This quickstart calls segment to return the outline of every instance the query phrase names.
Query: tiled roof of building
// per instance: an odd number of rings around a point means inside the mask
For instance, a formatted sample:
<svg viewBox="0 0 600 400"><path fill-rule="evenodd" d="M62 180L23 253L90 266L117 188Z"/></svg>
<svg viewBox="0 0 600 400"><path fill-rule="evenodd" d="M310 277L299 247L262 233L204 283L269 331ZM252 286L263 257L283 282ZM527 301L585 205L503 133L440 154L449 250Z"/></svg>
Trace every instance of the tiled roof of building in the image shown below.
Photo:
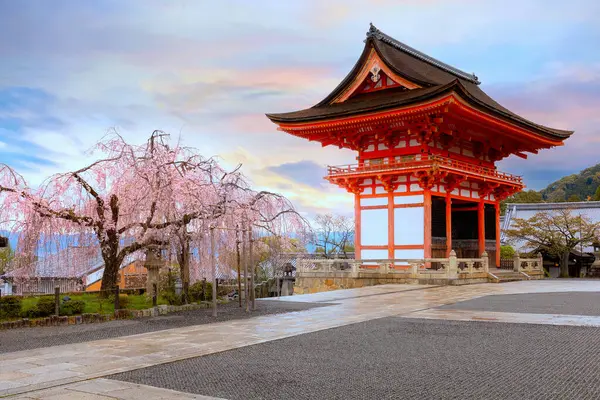
<svg viewBox="0 0 600 400"><path fill-rule="evenodd" d="M534 123L516 114L502 106L480 89L478 78L473 74L469 74L425 54L387 35L371 25L362 54L351 71L337 87L323 100L311 108L294 112L267 114L268 119L278 123L306 122L339 118L362 113L406 106L452 91L456 92L473 106L508 121L519 125L547 137L563 139L567 138L574 132L565 130L555 129ZM342 103L332 103L348 86L359 72L369 56L371 49L375 50L383 62L395 73L404 78L421 86L421 88L400 92L390 89L359 95Z"/></svg>

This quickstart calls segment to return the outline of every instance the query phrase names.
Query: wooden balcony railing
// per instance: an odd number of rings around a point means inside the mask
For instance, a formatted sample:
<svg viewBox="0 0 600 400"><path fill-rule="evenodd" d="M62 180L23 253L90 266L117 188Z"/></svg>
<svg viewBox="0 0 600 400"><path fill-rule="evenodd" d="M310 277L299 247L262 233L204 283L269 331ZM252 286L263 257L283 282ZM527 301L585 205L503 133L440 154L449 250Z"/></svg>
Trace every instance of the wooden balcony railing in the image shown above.
<svg viewBox="0 0 600 400"><path fill-rule="evenodd" d="M495 169L479 166L466 162L438 156L434 155L420 155L413 159L389 161L385 160L380 163L374 164L367 164L365 163L340 166L328 166L328 176L332 177L348 175L357 175L375 172L398 171L404 170L421 169L438 166L444 169L487 177L522 185L522 177L498 171Z"/></svg>

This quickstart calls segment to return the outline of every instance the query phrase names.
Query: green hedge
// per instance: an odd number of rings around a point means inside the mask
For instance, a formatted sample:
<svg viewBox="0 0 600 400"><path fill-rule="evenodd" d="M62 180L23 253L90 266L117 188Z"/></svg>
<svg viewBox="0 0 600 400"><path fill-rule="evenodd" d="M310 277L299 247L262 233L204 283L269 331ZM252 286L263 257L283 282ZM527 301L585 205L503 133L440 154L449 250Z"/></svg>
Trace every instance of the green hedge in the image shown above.
<svg viewBox="0 0 600 400"><path fill-rule="evenodd" d="M19 317L21 313L22 297L18 296L9 295L7 296L0 297L0 318L15 318Z"/></svg>

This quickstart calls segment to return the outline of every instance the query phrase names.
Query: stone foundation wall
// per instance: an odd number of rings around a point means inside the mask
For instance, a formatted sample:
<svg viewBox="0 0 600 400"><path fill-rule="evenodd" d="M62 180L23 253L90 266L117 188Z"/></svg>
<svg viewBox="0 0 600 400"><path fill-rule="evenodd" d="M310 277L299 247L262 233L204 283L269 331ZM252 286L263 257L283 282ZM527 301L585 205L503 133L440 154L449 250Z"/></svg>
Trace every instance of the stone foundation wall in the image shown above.
<svg viewBox="0 0 600 400"><path fill-rule="evenodd" d="M296 277L294 288L294 294L305 294L329 291L341 289L350 289L383 284L393 284L416 283L415 279L400 278L396 277L361 277L357 278L347 277Z"/></svg>

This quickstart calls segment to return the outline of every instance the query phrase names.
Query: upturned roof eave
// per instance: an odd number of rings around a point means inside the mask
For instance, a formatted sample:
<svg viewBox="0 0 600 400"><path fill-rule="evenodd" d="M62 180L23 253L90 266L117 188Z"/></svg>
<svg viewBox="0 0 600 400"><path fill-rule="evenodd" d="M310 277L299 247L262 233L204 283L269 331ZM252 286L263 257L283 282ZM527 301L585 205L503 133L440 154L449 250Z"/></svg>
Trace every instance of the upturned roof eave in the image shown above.
<svg viewBox="0 0 600 400"><path fill-rule="evenodd" d="M329 121L361 115L367 113L390 110L400 107L410 107L410 105L433 99L441 95L453 92L466 101L472 106L486 112L498 117L503 120L535 134L557 140L563 140L571 136L575 132L550 128L536 124L523 118L518 118L497 108L494 108L476 98L462 83L459 78L447 84L438 86L437 88L414 89L422 94L412 97L408 97L397 102L392 102L363 107L336 113L331 113L326 115L316 114L303 117L294 117L293 115L300 112L316 110L316 107L289 113L279 114L265 114L271 121L279 125L284 124L304 124ZM410 94L411 91L405 93Z"/></svg>

